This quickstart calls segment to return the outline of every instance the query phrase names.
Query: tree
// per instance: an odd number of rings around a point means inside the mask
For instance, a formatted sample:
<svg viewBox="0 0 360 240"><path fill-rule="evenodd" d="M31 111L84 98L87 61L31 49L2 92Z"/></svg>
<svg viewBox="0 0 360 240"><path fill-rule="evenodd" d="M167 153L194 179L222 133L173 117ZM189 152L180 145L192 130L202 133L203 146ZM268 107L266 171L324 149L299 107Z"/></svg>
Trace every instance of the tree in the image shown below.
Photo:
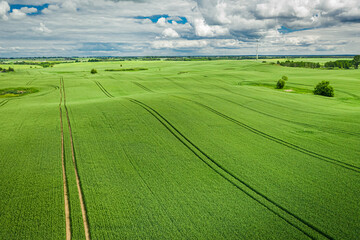
<svg viewBox="0 0 360 240"><path fill-rule="evenodd" d="M283 89L285 85L286 81L285 83L285 80L281 79L279 79L276 85L276 88L279 89Z"/></svg>
<svg viewBox="0 0 360 240"><path fill-rule="evenodd" d="M282 76L282 80L287 81L288 79L288 77L286 76Z"/></svg>
<svg viewBox="0 0 360 240"><path fill-rule="evenodd" d="M91 71L91 74L96 74L97 72L97 70L93 68Z"/></svg>
<svg viewBox="0 0 360 240"><path fill-rule="evenodd" d="M330 97L334 97L334 91L333 87L328 84L330 84L329 81L323 81L319 83L318 83L313 91L315 95L320 95Z"/></svg>
<svg viewBox="0 0 360 240"><path fill-rule="evenodd" d="M356 55L358 56L355 56L353 60L353 64L355 69L359 69L358 68L360 61L360 55Z"/></svg>

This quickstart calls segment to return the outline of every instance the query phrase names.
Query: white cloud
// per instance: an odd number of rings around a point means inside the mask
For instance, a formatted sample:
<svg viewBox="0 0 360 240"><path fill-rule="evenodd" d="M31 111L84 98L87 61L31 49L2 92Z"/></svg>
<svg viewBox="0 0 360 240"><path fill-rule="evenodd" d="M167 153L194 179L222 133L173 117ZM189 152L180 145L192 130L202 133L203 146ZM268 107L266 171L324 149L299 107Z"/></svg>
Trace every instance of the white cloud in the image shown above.
<svg viewBox="0 0 360 240"><path fill-rule="evenodd" d="M166 29L162 32L162 36L166 38L168 37L169 38L178 38L180 37L178 33L173 29L172 28L168 28Z"/></svg>
<svg viewBox="0 0 360 240"><path fill-rule="evenodd" d="M61 7L67 11L74 12L78 11L77 10L77 5L75 1L69 0L67 0L61 4Z"/></svg>
<svg viewBox="0 0 360 240"><path fill-rule="evenodd" d="M10 17L13 19L22 19L26 17L26 13L22 12L23 11L16 9L12 9L14 10L10 13Z"/></svg>
<svg viewBox="0 0 360 240"><path fill-rule="evenodd" d="M214 25L216 26L211 26L207 25L204 19L195 19L194 23L195 31L196 35L202 37L208 37L221 36L229 34L229 33L228 29L220 26Z"/></svg>
<svg viewBox="0 0 360 240"><path fill-rule="evenodd" d="M0 0L0 40L2 56L48 56L61 55L65 56L116 55L185 55L210 54L215 55L256 54L256 40L260 38L260 48L263 53L272 54L318 54L320 50L327 51L322 53L350 54L360 52L360 10L360 2L356 0L252 0L248 1L240 0L167 0L117 1L101 0ZM42 14L28 14L35 9L19 9L23 13L27 14L26 20L17 20L11 17L6 21L2 21L10 16L10 8L7 2L28 5L41 5L49 2L49 7L42 10ZM165 13L168 17L159 20L154 24L148 17ZM291 30L283 34L277 31L282 25ZM176 21L183 21L185 16L188 21L185 25ZM14 52L18 47L22 47L22 51ZM291 29L302 29L292 33ZM265 5L269 11L263 10ZM314 29L304 31L304 28Z"/></svg>
<svg viewBox="0 0 360 240"><path fill-rule="evenodd" d="M251 1L229 0L196 0L198 8L205 20L211 26L221 26L227 28L236 38L260 38L265 36L267 31L277 29L283 26L293 29L315 28L325 28L331 26L337 26L346 24L350 21L356 22L360 22L360 1L356 0L263 0Z"/></svg>
<svg viewBox="0 0 360 240"><path fill-rule="evenodd" d="M156 41L152 43L152 47L156 49L185 49L202 48L207 46L208 44L209 43L205 40L162 40L160 41Z"/></svg>
<svg viewBox="0 0 360 240"><path fill-rule="evenodd" d="M35 26L34 31L41 33L51 33L52 31L46 27L44 23L40 23L40 26L38 27L36 27Z"/></svg>
<svg viewBox="0 0 360 240"><path fill-rule="evenodd" d="M23 13L28 13L26 14L32 13L36 13L38 10L36 8L32 7L30 8L26 7L22 7L21 10Z"/></svg>
<svg viewBox="0 0 360 240"><path fill-rule="evenodd" d="M158 19L157 24L158 25L163 27L166 26L166 19L163 17L162 17Z"/></svg>
<svg viewBox="0 0 360 240"><path fill-rule="evenodd" d="M8 2L4 1L1 1L0 4L0 18L4 20L8 20L8 18L7 14L10 10L10 6L9 6Z"/></svg>

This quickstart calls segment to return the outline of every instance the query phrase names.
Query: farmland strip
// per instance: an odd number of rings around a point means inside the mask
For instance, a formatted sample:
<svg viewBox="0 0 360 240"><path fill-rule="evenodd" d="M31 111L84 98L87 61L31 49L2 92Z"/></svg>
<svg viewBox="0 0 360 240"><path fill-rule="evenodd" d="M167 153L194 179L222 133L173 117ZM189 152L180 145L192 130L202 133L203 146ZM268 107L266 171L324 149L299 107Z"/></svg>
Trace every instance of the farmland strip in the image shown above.
<svg viewBox="0 0 360 240"><path fill-rule="evenodd" d="M81 187L80 177L79 177L76 160L76 155L75 151L73 138L72 133L71 124L69 116L68 109L66 103L66 96L65 91L64 80L62 79L62 89L64 100L63 98L66 116L69 130L71 147L72 158L74 169L76 181L76 183L78 191L80 204L82 213L85 235L86 240L90 240L91 238L90 237L89 224L88 224L86 208L84 201L83 194Z"/></svg>
<svg viewBox="0 0 360 240"><path fill-rule="evenodd" d="M330 163L341 167L355 172L360 173L360 167L347 163L341 161L333 158L329 157L323 155L301 147L281 139L275 137L265 133L250 126L237 120L230 117L208 106L190 99L188 99L181 97L175 96L175 97L188 101L192 102L198 105L219 116L248 130L258 135L267 139L275 142L292 149L294 150L310 156L328 163Z"/></svg>
<svg viewBox="0 0 360 240"><path fill-rule="evenodd" d="M154 117L175 137L186 147L199 159L219 175L248 196L280 218L282 219L290 225L297 229L307 236L312 239L317 239L312 235L315 234L320 235L328 239L335 239L318 228L285 208L257 190L249 184L242 180L233 173L227 169L204 152L186 137L165 118L155 110L146 104L135 99L130 99L130 101L138 105L147 111ZM301 229L306 227L308 231ZM296 220L297 224L291 222ZM307 232L312 230L312 234Z"/></svg>
<svg viewBox="0 0 360 240"><path fill-rule="evenodd" d="M61 152L62 166L63 180L64 198L65 216L66 236L66 240L71 240L71 228L70 217L69 200L67 184L66 172L65 163L65 156L64 141L64 137L62 111L62 91L61 87L60 88L60 100L59 107L60 119L61 139ZM60 86L61 86L61 82L63 80L60 80Z"/></svg>
<svg viewBox="0 0 360 240"><path fill-rule="evenodd" d="M127 159L139 177L143 183L149 191L151 194L155 199L159 205L165 213L166 215L170 220L176 229L180 234L183 234L179 229L176 223L176 222L171 216L166 208L161 202L161 201L157 195L154 192L141 174L137 167L136 166L131 159L131 157L129 156L127 156Z"/></svg>
<svg viewBox="0 0 360 240"><path fill-rule="evenodd" d="M100 82L96 81L94 81L100 89L107 97L111 98L115 97L107 91L102 85Z"/></svg>
<svg viewBox="0 0 360 240"><path fill-rule="evenodd" d="M137 85L139 87L148 92L154 92L148 88L137 82L133 82L133 84Z"/></svg>

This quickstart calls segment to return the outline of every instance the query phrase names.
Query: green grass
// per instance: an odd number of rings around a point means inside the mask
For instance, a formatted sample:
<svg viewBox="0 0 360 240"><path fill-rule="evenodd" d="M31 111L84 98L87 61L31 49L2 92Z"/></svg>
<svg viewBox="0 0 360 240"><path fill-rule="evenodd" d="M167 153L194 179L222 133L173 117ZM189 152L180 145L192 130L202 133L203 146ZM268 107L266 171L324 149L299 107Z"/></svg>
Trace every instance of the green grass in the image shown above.
<svg viewBox="0 0 360 240"><path fill-rule="evenodd" d="M358 70L334 70L289 68L252 61L202 61L194 62L148 61L121 62L125 69L149 69L133 73L105 71L118 69L119 62L79 63L57 64L53 68L39 69L15 66L15 73L0 75L0 89L24 87L37 88L38 92L13 98L1 98L0 104L0 157L0 227L0 239L65 239L65 222L62 180L59 105L60 99L59 78L65 78L66 100L70 118L77 163L92 239L303 239L312 238L356 239L360 234L359 204L360 188L360 77ZM64 123L66 171L69 190L71 222L73 239L85 239L72 159L69 131ZM335 98L329 98L313 95L314 85L325 79L335 88ZM275 89L276 81L284 75L289 78L284 89ZM89 74L92 68L98 69L98 74Z"/></svg>

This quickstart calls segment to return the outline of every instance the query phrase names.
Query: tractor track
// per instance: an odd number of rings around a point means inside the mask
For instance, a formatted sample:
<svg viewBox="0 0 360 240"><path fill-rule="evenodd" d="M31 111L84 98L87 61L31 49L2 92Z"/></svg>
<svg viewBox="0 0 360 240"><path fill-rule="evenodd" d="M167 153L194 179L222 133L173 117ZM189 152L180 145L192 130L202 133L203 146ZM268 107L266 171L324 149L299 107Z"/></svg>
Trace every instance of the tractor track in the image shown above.
<svg viewBox="0 0 360 240"><path fill-rule="evenodd" d="M1 107L8 103L10 101L8 100L4 100L0 102L0 107Z"/></svg>
<svg viewBox="0 0 360 240"><path fill-rule="evenodd" d="M149 92L153 93L153 91L148 88L137 82L131 82L134 84L146 91Z"/></svg>
<svg viewBox="0 0 360 240"><path fill-rule="evenodd" d="M210 84L215 87L223 90L229 93L247 98L251 99L268 104L279 107L284 108L288 108L290 107L286 106L269 101L264 100L259 98L249 96L236 92L221 86L214 84ZM296 109L297 112L309 113L309 114L325 116L329 116L333 117L337 115L332 114L320 113L318 112L308 111L300 109ZM292 108L291 108L290 109L294 111L296 110ZM219 79L218 81L220 81ZM231 84L230 86L232 86ZM241 84L240 86L242 86Z"/></svg>
<svg viewBox="0 0 360 240"><path fill-rule="evenodd" d="M100 82L96 81L94 81L96 84L105 95L110 98L111 98L115 97L107 91L102 85Z"/></svg>
<svg viewBox="0 0 360 240"><path fill-rule="evenodd" d="M213 97L221 99L228 102L239 106L245 108L249 110L263 115L286 122L288 122L296 124L302 126L311 128L316 129L327 132L332 133L336 132L337 133L341 133L353 136L360 136L360 133L352 132L347 131L338 129L333 129L327 130L326 128L322 128L318 126L310 124L300 122L279 117L263 112L247 106L225 98L212 94L208 93L204 93L206 94Z"/></svg>
<svg viewBox="0 0 360 240"><path fill-rule="evenodd" d="M286 141L273 136L263 132L248 125L230 117L204 104L197 102L193 100L173 95L175 97L184 100L192 102L223 118L244 128L256 134L257 135L287 147L294 150L325 162L330 163L355 172L360 173L360 167L347 163L341 161L312 151L301 147ZM340 130L337 132L348 133ZM204 93L211 96L213 94ZM154 92L150 88L149 91ZM265 114L267 113L263 113L259 111L260 113ZM357 135L356 133L351 135ZM166 79L170 81L172 80ZM231 102L233 101L227 100Z"/></svg>
<svg viewBox="0 0 360 240"><path fill-rule="evenodd" d="M68 187L66 174L65 159L64 136L63 122L62 111L62 88L58 88L60 89L60 100L59 107L60 119L61 139L61 153L62 165L63 185L64 197L65 217L66 236L66 240L71 240L71 230L70 211L69 198L68 191ZM62 78L60 81L60 85L61 87Z"/></svg>
<svg viewBox="0 0 360 240"><path fill-rule="evenodd" d="M186 101L189 101L227 120L252 132L257 135L277 143L307 155L323 161L329 163L336 165L341 167L355 172L360 173L360 167L350 164L341 161L312 151L301 147L286 141L273 136L256 129L248 125L226 115L204 104L197 102L193 100L177 96L173 96Z"/></svg>
<svg viewBox="0 0 360 240"><path fill-rule="evenodd" d="M318 228L285 208L254 188L243 180L238 177L204 152L185 136L164 117L154 109L142 102L131 98L128 100L141 107L149 113L155 118L176 138L187 148L200 160L215 172L239 190L258 203L293 227L300 231L308 237L312 239L317 239L314 235L318 235L328 239L335 239ZM306 230L302 229L306 227Z"/></svg>
<svg viewBox="0 0 360 240"><path fill-rule="evenodd" d="M65 87L63 78L61 78L61 83L63 98L64 105L69 133L70 142L71 146L71 151L72 159L75 175L76 182L79 198L82 214L84 229L85 234L85 238L86 240L90 240L91 238L90 236L89 225L87 217L86 205L85 205L83 192L82 191L80 178L77 167L76 154L74 144L70 119L67 106L66 103L66 98Z"/></svg>

